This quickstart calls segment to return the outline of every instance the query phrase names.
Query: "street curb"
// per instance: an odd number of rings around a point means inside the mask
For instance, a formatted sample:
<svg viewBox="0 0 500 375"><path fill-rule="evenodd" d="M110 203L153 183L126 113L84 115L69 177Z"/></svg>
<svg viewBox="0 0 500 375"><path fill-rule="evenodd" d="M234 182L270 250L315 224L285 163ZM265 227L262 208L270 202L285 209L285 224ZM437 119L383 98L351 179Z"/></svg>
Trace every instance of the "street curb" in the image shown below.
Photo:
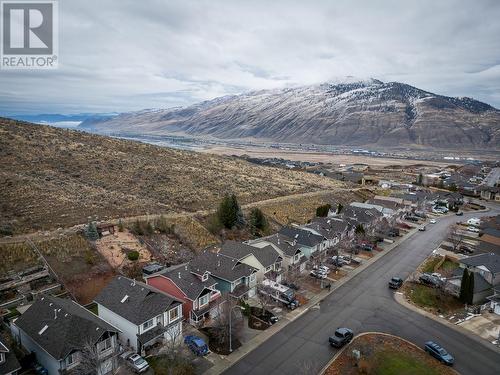
<svg viewBox="0 0 500 375"><path fill-rule="evenodd" d="M260 345L269 339L269 338L278 333L288 325L306 313L312 308L321 304L322 301L332 293L357 275L395 249L402 243L411 238L414 234L418 232L418 228L414 228L409 231L401 240L392 244L386 249L366 261L343 278L333 284L332 288L327 293L319 295L315 298L310 300L308 306L291 318L284 324L279 326L275 325L270 328L276 327L276 331L274 331L258 343ZM255 349L253 346L251 349L243 353L238 357L232 357L229 365L221 369L213 369L214 366L204 372L205 375L218 374L227 370ZM231 354L236 355L239 349ZM241 347L243 348L245 344Z"/></svg>
<svg viewBox="0 0 500 375"><path fill-rule="evenodd" d="M394 293L394 297L395 301L404 307L426 317L446 326L464 335L487 348L500 353L500 348L494 345L490 342L485 339L458 325L451 323L445 319L439 317L416 306L407 301L404 294L400 294Z"/></svg>
<svg viewBox="0 0 500 375"><path fill-rule="evenodd" d="M409 344L419 350L425 352L422 348L410 341L398 336L382 332L372 331L364 332L354 336L350 343L336 353L332 359L322 368L318 375L323 375L333 363L352 343L356 339L363 336L368 335L380 335L392 337L403 341ZM457 375L461 375L458 371L450 367L450 370L454 371Z"/></svg>

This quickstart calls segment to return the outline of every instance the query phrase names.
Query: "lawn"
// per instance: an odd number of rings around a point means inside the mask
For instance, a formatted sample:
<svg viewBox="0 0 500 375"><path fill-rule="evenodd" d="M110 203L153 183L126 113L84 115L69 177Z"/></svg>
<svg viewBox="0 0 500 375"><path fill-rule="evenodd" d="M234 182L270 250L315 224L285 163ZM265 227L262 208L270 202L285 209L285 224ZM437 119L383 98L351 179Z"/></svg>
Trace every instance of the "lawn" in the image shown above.
<svg viewBox="0 0 500 375"><path fill-rule="evenodd" d="M463 308L463 306L458 299L439 290L428 286L415 283L407 283L404 290L405 294L415 305L432 310L439 313L447 313Z"/></svg>
<svg viewBox="0 0 500 375"><path fill-rule="evenodd" d="M354 339L338 356L328 367L323 374L328 375L358 375L362 374L377 375L449 375L456 374L453 370L437 361L426 353L420 348L397 337L383 334L373 333L360 336ZM352 355L353 350L357 350L361 353L358 361Z"/></svg>
<svg viewBox="0 0 500 375"><path fill-rule="evenodd" d="M442 270L451 272L452 271L459 267L459 264L448 259L446 259L440 267L439 269Z"/></svg>
<svg viewBox="0 0 500 375"><path fill-rule="evenodd" d="M437 265L441 260L441 258L439 257L432 257L428 259L427 259L423 265L422 266L422 272L433 273L435 268Z"/></svg>

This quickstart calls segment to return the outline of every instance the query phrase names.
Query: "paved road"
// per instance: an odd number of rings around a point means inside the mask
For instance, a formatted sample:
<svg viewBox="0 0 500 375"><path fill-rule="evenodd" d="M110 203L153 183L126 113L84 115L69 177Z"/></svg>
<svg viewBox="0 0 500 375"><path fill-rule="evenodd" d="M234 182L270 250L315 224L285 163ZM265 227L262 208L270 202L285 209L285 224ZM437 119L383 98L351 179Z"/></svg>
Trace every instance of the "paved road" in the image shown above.
<svg viewBox="0 0 500 375"><path fill-rule="evenodd" d="M446 235L448 226L453 222L481 215L477 214L466 214L461 217L451 216L440 219L437 224L427 226L427 231L417 233L400 245L389 254L381 258L365 270L357 275L331 294L322 302L320 307L311 309L301 317L288 325L227 370L224 374L315 374L334 356L335 350L328 345L327 338L339 326L351 327L356 333L371 331L378 331L398 335L419 345L430 339L437 341L449 350L456 358L455 368L463 375L500 375L500 354L484 346L477 341L447 326L407 309L395 301L393 294L387 287L388 279L394 275L406 277L436 248ZM485 215L499 214L498 207Z"/></svg>

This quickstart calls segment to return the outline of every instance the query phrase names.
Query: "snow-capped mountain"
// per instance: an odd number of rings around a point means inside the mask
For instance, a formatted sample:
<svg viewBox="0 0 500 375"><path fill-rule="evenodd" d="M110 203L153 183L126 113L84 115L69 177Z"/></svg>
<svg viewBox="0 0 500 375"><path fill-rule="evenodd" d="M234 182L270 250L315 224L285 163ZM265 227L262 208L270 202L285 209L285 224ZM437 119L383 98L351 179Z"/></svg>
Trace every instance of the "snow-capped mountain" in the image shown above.
<svg viewBox="0 0 500 375"><path fill-rule="evenodd" d="M86 121L80 126L94 131L119 134L186 134L194 136L209 136L222 139L253 139L278 142L390 147L424 147L474 149L497 148L500 143L500 111L487 104L468 98L455 98L438 95L398 82L385 83L375 79L352 80L291 88L255 91L244 94L218 98L183 108L125 113L113 118L97 122Z"/></svg>

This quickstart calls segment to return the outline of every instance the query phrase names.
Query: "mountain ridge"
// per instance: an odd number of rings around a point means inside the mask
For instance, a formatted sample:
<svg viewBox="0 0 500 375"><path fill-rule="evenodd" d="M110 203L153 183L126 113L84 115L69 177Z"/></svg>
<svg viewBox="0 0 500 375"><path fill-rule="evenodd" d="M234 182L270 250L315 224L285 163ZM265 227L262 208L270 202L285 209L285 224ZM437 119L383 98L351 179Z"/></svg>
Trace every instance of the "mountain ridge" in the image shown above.
<svg viewBox="0 0 500 375"><path fill-rule="evenodd" d="M500 142L500 111L489 105L468 97L456 98L439 95L399 82L384 82L374 79L367 80L327 83L289 88L253 91L238 95L225 96L198 103L187 107L123 113L115 117L97 122L90 120L80 123L80 128L97 132L119 134L128 133L160 135L183 134L194 136L206 136L221 139L249 139L275 142L388 147L400 146L412 148L456 148L473 149L496 148Z"/></svg>

